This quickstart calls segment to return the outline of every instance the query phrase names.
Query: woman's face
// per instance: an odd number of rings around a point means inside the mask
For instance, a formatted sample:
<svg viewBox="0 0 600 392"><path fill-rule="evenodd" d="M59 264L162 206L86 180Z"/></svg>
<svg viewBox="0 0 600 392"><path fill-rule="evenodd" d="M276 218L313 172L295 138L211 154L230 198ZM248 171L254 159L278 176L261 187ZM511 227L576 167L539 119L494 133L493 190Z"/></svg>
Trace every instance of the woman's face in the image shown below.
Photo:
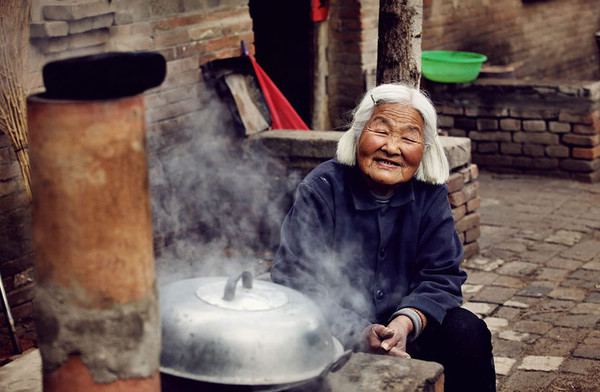
<svg viewBox="0 0 600 392"><path fill-rule="evenodd" d="M377 194L390 195L399 184L410 180L417 170L420 164L424 148L424 122L422 116L412 107L396 103L384 103L376 106L360 137L357 148L357 163L365 178L370 189Z"/></svg>

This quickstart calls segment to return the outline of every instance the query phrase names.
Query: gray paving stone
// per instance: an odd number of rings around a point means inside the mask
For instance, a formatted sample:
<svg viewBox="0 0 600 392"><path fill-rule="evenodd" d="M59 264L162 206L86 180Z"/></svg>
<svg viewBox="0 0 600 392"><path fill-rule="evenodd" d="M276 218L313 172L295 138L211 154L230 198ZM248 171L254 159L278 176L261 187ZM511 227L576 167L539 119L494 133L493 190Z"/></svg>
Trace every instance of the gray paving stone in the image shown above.
<svg viewBox="0 0 600 392"><path fill-rule="evenodd" d="M496 374L499 375L508 375L510 372L516 361L515 359L506 357L495 357L494 359Z"/></svg>
<svg viewBox="0 0 600 392"><path fill-rule="evenodd" d="M597 285L600 281L600 271L579 269L579 270L573 272L569 277L572 279L584 280L593 282Z"/></svg>
<svg viewBox="0 0 600 392"><path fill-rule="evenodd" d="M553 326L552 324L544 322L539 322L528 320L521 320L510 326L516 331L523 332L534 334L542 335L548 332Z"/></svg>
<svg viewBox="0 0 600 392"><path fill-rule="evenodd" d="M555 320L554 323L555 326L564 326L576 328L593 328L600 319L600 315L596 314L577 314L575 315L569 314L567 315L563 315Z"/></svg>
<svg viewBox="0 0 600 392"><path fill-rule="evenodd" d="M487 316L491 314L499 306L495 304L486 303L482 302L465 302L461 307L466 309L474 313L479 316Z"/></svg>
<svg viewBox="0 0 600 392"><path fill-rule="evenodd" d="M582 301L586 296L587 293L586 290L574 287L559 287L546 294L551 298L566 300Z"/></svg>
<svg viewBox="0 0 600 392"><path fill-rule="evenodd" d="M600 366L598 362L594 360L582 358L566 358L566 359L562 366L562 371L569 373L575 373L581 375L588 375L592 373L596 373L600 370Z"/></svg>
<svg viewBox="0 0 600 392"><path fill-rule="evenodd" d="M511 330L507 330L499 332L498 337L502 339L530 344L536 341L539 337L539 335L535 335L524 332L520 332Z"/></svg>
<svg viewBox="0 0 600 392"><path fill-rule="evenodd" d="M582 266L583 262L577 260L571 259L567 259L559 257L555 257L550 260L545 264L547 267L563 269L570 271L574 271Z"/></svg>
<svg viewBox="0 0 600 392"><path fill-rule="evenodd" d="M562 281L570 272L567 270L555 268L541 268L536 271L535 278L539 280Z"/></svg>
<svg viewBox="0 0 600 392"><path fill-rule="evenodd" d="M507 320L511 321L518 317L521 313L521 309L514 307L506 306L506 302L503 306L499 307L494 314L495 317L507 319ZM509 302L511 301L506 301Z"/></svg>
<svg viewBox="0 0 600 392"><path fill-rule="evenodd" d="M598 303L584 302L582 303L578 303L570 312L574 314L590 314L599 315L600 313L600 304Z"/></svg>
<svg viewBox="0 0 600 392"><path fill-rule="evenodd" d="M499 305L510 299L515 294L516 290L511 288L507 288L494 286L485 287L473 296L473 301L490 303Z"/></svg>
<svg viewBox="0 0 600 392"><path fill-rule="evenodd" d="M600 250L600 241L594 240L588 240L584 241L561 253L561 257L570 258L577 260L586 262L590 261L599 254Z"/></svg>
<svg viewBox="0 0 600 392"><path fill-rule="evenodd" d="M564 359L563 357L551 356L525 356L522 361L518 368L520 369L527 370L541 371L550 372L558 370Z"/></svg>
<svg viewBox="0 0 600 392"><path fill-rule="evenodd" d="M539 267L537 264L523 262L517 261L512 261L514 262L509 262L504 265L496 270L499 274L524 277L532 276Z"/></svg>
<svg viewBox="0 0 600 392"><path fill-rule="evenodd" d="M596 270L596 271L600 270L600 260L594 260L596 261L592 261L585 263L582 267L583 269L590 270ZM600 248L599 251L600 253Z"/></svg>
<svg viewBox="0 0 600 392"><path fill-rule="evenodd" d="M580 241L583 236L582 232L563 230L558 230L548 237L544 239L545 242L566 245L570 246L576 244Z"/></svg>
<svg viewBox="0 0 600 392"><path fill-rule="evenodd" d="M599 303L600 303L600 292L592 292L594 293L590 293L584 300L584 302Z"/></svg>
<svg viewBox="0 0 600 392"><path fill-rule="evenodd" d="M537 391L541 391L548 387L548 385L558 377L557 375L549 372L522 370L513 370L503 383L498 392L521 392L525 391L530 392Z"/></svg>
<svg viewBox="0 0 600 392"><path fill-rule="evenodd" d="M549 288L532 286L528 286L518 292L517 295L527 297L533 297L540 298L545 296L552 290Z"/></svg>
<svg viewBox="0 0 600 392"><path fill-rule="evenodd" d="M493 344L493 352L494 356L502 357L517 358L521 355L522 351L527 347L527 344L518 341L514 341L502 339L494 339Z"/></svg>

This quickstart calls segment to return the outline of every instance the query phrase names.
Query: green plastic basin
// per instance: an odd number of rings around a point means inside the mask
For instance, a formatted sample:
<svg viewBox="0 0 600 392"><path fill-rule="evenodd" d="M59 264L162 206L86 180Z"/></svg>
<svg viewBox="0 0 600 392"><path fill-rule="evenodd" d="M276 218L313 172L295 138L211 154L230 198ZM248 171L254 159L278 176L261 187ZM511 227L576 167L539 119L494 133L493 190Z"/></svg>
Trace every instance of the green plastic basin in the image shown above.
<svg viewBox="0 0 600 392"><path fill-rule="evenodd" d="M422 51L422 72L425 77L431 81L449 83L461 83L470 82L476 79L480 72L482 64L488 60L486 56L478 53L455 51Z"/></svg>

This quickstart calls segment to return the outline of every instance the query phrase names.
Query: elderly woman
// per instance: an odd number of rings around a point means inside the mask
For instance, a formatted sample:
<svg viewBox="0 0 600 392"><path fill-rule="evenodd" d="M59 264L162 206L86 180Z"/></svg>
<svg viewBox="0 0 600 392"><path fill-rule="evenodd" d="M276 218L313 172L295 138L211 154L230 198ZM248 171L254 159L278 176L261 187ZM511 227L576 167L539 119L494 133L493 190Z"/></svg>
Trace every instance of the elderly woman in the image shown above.
<svg viewBox="0 0 600 392"><path fill-rule="evenodd" d="M374 353L436 361L445 367L446 391L492 391L496 389L490 332L483 321L460 306L462 299L461 286L467 276L459 267L462 257L462 246L455 229L445 183L449 175L448 163L437 133L437 116L431 101L418 90L399 84L385 84L368 91L355 110L351 126L338 143L336 158L319 165L298 186L294 203L282 226L280 246L271 273L273 281L302 291L316 301L328 319L332 332L346 347Z"/></svg>

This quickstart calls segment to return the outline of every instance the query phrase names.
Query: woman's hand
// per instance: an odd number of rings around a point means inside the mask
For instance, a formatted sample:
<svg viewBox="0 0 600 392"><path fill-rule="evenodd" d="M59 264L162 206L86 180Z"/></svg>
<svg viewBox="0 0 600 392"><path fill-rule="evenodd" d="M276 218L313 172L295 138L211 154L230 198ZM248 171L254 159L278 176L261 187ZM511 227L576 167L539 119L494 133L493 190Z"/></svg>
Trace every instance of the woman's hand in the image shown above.
<svg viewBox="0 0 600 392"><path fill-rule="evenodd" d="M401 315L393 319L387 327L380 324L373 324L367 327L362 333L366 346L365 351L377 354L385 354L397 357L410 357L406 350L407 337L413 329L412 321L408 317Z"/></svg>

